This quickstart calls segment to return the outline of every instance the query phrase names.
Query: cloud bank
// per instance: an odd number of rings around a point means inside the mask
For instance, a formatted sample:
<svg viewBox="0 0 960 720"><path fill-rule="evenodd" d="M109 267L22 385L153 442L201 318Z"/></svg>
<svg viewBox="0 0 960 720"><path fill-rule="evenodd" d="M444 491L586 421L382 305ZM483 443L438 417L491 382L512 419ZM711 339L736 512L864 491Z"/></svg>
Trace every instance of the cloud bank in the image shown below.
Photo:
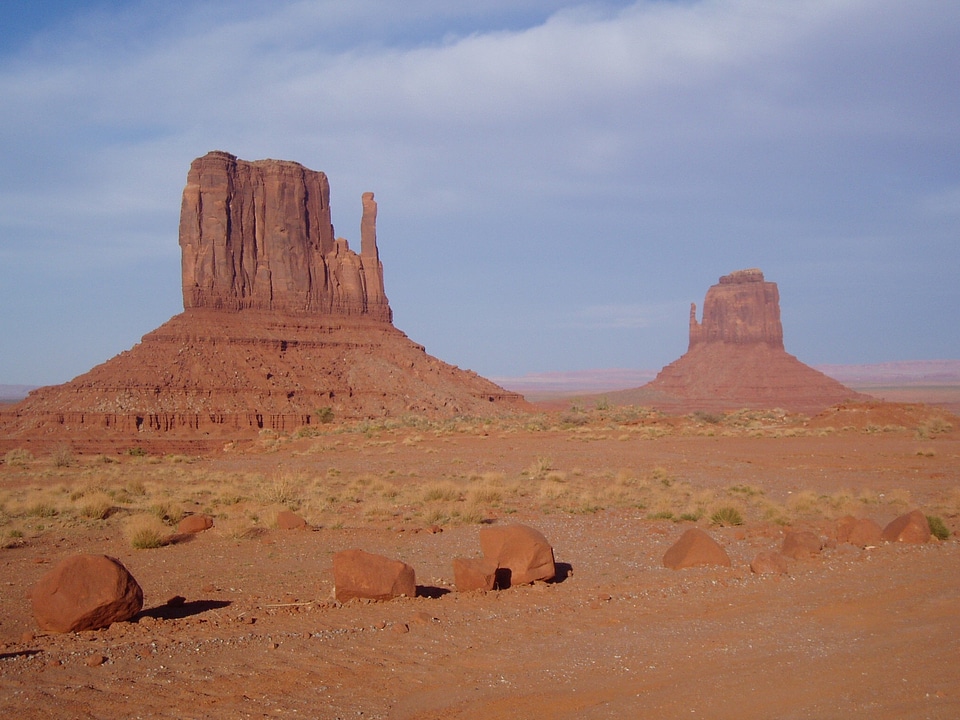
<svg viewBox="0 0 960 720"><path fill-rule="evenodd" d="M400 4L367 2L203 3L107 2L51 20L39 18L0 54L0 300L5 306L0 381L15 383L59 383L122 350L180 309L177 221L180 195L190 160L216 148L250 159L289 158L329 174L336 232L357 241L361 192L376 191L387 291L399 327L444 359L492 376L602 367L660 368L686 348L687 309L721 274L756 265L780 285L787 349L805 361L842 363L960 356L953 315L960 299L960 171L956 162L960 139L960 6L935 0L829 0L774 3L746 0L603 2L491 2L474 9L429 0Z"/></svg>

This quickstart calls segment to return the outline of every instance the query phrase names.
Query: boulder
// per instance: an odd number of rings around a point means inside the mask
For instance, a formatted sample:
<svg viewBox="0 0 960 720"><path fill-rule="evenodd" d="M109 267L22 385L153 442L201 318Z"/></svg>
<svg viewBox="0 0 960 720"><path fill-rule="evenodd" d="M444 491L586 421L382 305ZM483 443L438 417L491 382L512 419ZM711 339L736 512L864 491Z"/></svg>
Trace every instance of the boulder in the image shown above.
<svg viewBox="0 0 960 720"><path fill-rule="evenodd" d="M30 591L33 613L39 627L47 631L62 633L97 629L131 619L143 608L142 588L118 559L101 555L80 554L66 558L44 575Z"/></svg>
<svg viewBox="0 0 960 720"><path fill-rule="evenodd" d="M864 547L878 544L882 538L882 528L874 520L867 518L856 519L851 516L846 516L838 521L836 529L836 538L838 542Z"/></svg>
<svg viewBox="0 0 960 720"><path fill-rule="evenodd" d="M556 570L553 549L542 533L531 527L520 524L484 527L479 534L482 553L486 559L496 564L498 584L502 587L551 580L556 576Z"/></svg>
<svg viewBox="0 0 960 720"><path fill-rule="evenodd" d="M364 598L376 600L387 600L402 596L412 597L416 595L415 573L414 568L405 563L358 549L352 549L336 553L333 557L333 569L336 599L342 603L355 598Z"/></svg>
<svg viewBox="0 0 960 720"><path fill-rule="evenodd" d="M453 567L456 587L459 592L466 592L476 590L493 590L496 584L497 565L494 561L487 558L454 558Z"/></svg>
<svg viewBox="0 0 960 720"><path fill-rule="evenodd" d="M210 515L199 513L185 516L178 525L178 533L183 534L194 534L199 533L213 527L214 521Z"/></svg>
<svg viewBox="0 0 960 720"><path fill-rule="evenodd" d="M882 539L889 542L918 543L925 543L930 540L931 532L926 516L919 510L914 510L895 519L882 530Z"/></svg>
<svg viewBox="0 0 960 720"><path fill-rule="evenodd" d="M819 554L823 548L823 543L820 536L810 531L790 531L785 535L781 550L781 554L789 558L796 559L801 559L811 557Z"/></svg>
<svg viewBox="0 0 960 720"><path fill-rule="evenodd" d="M276 517L276 524L278 529L283 530L292 530L307 529L307 522L299 515L289 510L281 510Z"/></svg>
<svg viewBox="0 0 960 720"><path fill-rule="evenodd" d="M732 566L727 552L708 534L699 528L689 528L665 553L662 560L664 567L676 570L702 565Z"/></svg>
<svg viewBox="0 0 960 720"><path fill-rule="evenodd" d="M757 574L786 574L788 570L786 558L782 554L772 551L760 551L750 563L751 571Z"/></svg>

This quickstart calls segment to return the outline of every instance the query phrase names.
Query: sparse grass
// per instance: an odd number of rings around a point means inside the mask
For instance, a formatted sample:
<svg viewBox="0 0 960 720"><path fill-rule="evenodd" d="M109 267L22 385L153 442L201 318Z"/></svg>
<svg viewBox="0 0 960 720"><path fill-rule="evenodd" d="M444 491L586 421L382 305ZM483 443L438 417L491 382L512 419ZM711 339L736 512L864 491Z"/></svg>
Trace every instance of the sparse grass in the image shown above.
<svg viewBox="0 0 960 720"><path fill-rule="evenodd" d="M11 466L24 467L34 460L34 456L28 450L21 448L16 448L7 452L4 457L4 464Z"/></svg>
<svg viewBox="0 0 960 720"><path fill-rule="evenodd" d="M710 522L714 525L725 527L738 526L743 524L744 520L742 515L738 509L730 506L724 506L713 512L710 517Z"/></svg>
<svg viewBox="0 0 960 720"><path fill-rule="evenodd" d="M155 515L141 514L129 518L125 524L125 534L134 549L152 549L161 547L166 544L168 536L168 529Z"/></svg>

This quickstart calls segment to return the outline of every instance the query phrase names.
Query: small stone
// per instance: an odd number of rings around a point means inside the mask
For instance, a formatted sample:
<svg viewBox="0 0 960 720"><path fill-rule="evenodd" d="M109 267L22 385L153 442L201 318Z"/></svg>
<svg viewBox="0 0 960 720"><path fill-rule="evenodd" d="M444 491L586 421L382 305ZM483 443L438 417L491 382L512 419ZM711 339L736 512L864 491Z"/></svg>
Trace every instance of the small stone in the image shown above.
<svg viewBox="0 0 960 720"><path fill-rule="evenodd" d="M407 624L403 623L395 623L392 627L393 632L400 634L405 634L409 632L409 628Z"/></svg>
<svg viewBox="0 0 960 720"><path fill-rule="evenodd" d="M104 664L108 659L104 656L99 654L95 654L90 656L85 659L84 664L89 667L98 667Z"/></svg>
<svg viewBox="0 0 960 720"><path fill-rule="evenodd" d="M30 644L34 642L36 637L34 633L29 631L25 631L21 636L21 643L26 644Z"/></svg>
<svg viewBox="0 0 960 720"><path fill-rule="evenodd" d="M185 597L180 595L176 595L166 600L165 605L172 607L179 607L184 605L186 601Z"/></svg>

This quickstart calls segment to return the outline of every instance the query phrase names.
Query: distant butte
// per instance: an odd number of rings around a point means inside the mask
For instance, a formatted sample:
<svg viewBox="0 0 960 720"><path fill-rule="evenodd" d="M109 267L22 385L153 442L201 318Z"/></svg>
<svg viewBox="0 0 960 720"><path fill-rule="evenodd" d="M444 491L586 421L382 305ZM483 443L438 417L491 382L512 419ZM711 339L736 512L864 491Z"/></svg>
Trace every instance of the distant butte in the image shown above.
<svg viewBox="0 0 960 720"><path fill-rule="evenodd" d="M702 321L697 321L695 304L691 304L688 351L677 360L663 368L654 380L638 388L608 394L610 402L646 405L670 412L711 411L778 408L794 412L812 414L844 401L869 399L805 364L785 351L777 284L766 281L760 269L746 269L724 276L708 290L704 303Z"/></svg>
<svg viewBox="0 0 960 720"><path fill-rule="evenodd" d="M522 398L475 374L439 361L393 326L377 247L376 226L377 206L372 192L363 194L359 255L333 233L327 176L294 162L271 160L248 162L218 150L192 161L183 195L179 239L182 255L183 312L144 336L139 344L63 385L41 388L0 416L0 438L45 438L120 436L138 441L164 437L201 438L264 430L288 431L332 417L340 420L417 414L430 417L487 416L528 407Z"/></svg>

